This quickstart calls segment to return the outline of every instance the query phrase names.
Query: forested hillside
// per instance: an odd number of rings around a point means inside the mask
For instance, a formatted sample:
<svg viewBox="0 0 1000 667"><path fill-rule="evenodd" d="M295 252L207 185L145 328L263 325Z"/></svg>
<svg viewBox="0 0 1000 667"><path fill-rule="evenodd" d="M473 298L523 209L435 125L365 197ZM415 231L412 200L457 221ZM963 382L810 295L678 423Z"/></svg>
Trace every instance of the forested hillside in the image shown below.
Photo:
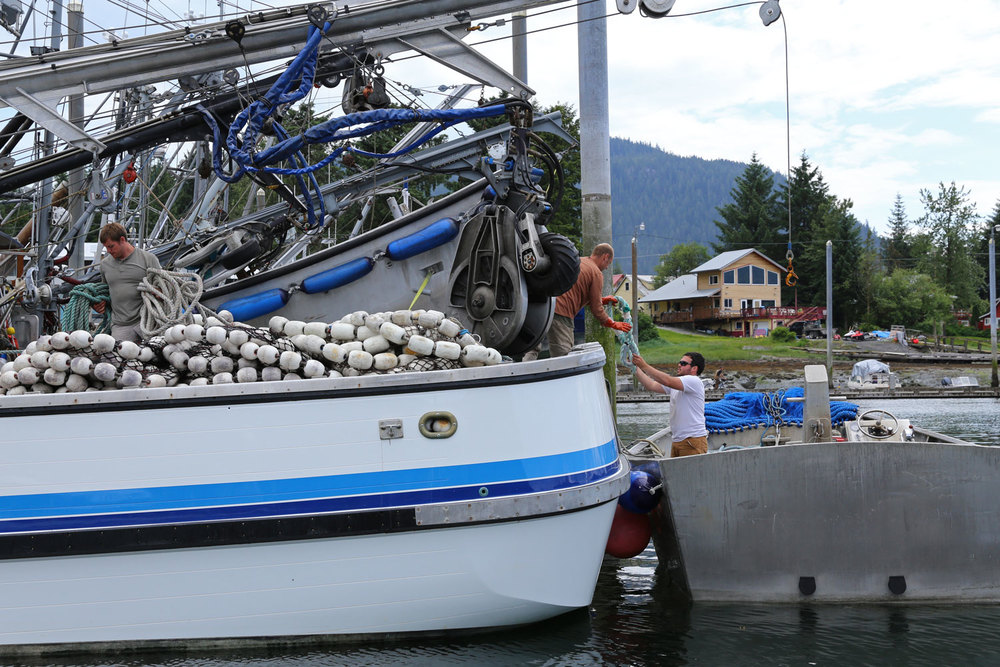
<svg viewBox="0 0 1000 667"><path fill-rule="evenodd" d="M707 160L695 157L680 157L648 144L612 137L610 142L613 228L613 243L620 267L631 267L631 237L640 223L645 223L645 230L639 234L638 253L639 273L652 274L660 258L676 244L693 241L710 248L719 231L713 221L720 218L715 208L730 203L735 180L746 168L747 164L725 160ZM782 176L775 174L775 186L780 187L785 181Z"/></svg>

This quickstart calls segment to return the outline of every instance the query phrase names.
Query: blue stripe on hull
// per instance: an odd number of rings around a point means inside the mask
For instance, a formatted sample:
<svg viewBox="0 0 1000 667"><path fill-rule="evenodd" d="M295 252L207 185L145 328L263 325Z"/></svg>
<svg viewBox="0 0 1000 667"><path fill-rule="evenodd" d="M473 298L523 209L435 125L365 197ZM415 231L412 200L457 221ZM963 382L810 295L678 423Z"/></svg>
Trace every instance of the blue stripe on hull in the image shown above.
<svg viewBox="0 0 1000 667"><path fill-rule="evenodd" d="M215 484L26 495L0 497L0 533L218 520L387 508L482 498L480 490L485 487L489 498L526 494L584 485L611 475L617 470L617 449L613 440L592 449L528 459L420 469L304 478ZM568 469L582 472L563 474Z"/></svg>

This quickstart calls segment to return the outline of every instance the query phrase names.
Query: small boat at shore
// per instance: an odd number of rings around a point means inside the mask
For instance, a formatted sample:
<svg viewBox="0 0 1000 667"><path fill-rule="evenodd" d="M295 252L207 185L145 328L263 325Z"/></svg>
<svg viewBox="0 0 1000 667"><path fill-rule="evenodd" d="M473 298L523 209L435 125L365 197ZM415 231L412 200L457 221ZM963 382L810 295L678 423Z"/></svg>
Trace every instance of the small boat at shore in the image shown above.
<svg viewBox="0 0 1000 667"><path fill-rule="evenodd" d="M850 377L847 383L847 388L855 390L866 390L885 391L899 387L899 377L891 371L887 363L874 359L865 359L854 364Z"/></svg>
<svg viewBox="0 0 1000 667"><path fill-rule="evenodd" d="M709 454L670 459L668 431L662 431L627 448L633 468L657 476L662 483L662 498L649 517L661 572L675 591L695 601L799 602L1000 602L1000 583L995 574L994 556L1000 546L1000 533L992 519L1000 510L995 490L1000 484L1000 449L966 442L919 427L884 410L866 410L833 425L825 366L806 366L800 423L760 423L709 433Z"/></svg>

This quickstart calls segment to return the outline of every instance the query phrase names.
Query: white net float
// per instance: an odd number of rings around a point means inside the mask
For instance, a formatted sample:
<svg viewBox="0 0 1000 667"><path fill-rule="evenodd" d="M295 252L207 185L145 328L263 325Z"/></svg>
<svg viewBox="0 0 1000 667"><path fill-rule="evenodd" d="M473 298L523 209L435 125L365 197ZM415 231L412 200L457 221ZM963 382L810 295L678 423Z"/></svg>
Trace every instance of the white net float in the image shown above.
<svg viewBox="0 0 1000 667"><path fill-rule="evenodd" d="M184 327L184 338L190 341L199 342L203 340L205 329L201 324L189 324Z"/></svg>
<svg viewBox="0 0 1000 667"><path fill-rule="evenodd" d="M74 357L70 363L70 370L74 373L81 375L89 375L93 369L94 363L90 358L80 356L82 357Z"/></svg>
<svg viewBox="0 0 1000 667"><path fill-rule="evenodd" d="M64 372L70 370L71 358L67 353L57 351L50 354L48 361L49 368Z"/></svg>
<svg viewBox="0 0 1000 667"><path fill-rule="evenodd" d="M302 357L300 353L292 351L285 351L280 354L278 365L281 368L286 371L295 371L300 368L302 361Z"/></svg>
<svg viewBox="0 0 1000 667"><path fill-rule="evenodd" d="M205 330L205 340L212 344L221 344L227 340L227 333L224 327L218 326L212 326Z"/></svg>
<svg viewBox="0 0 1000 667"><path fill-rule="evenodd" d="M197 375L204 374L208 369L209 361L206 357L199 355L188 358L187 368L190 373Z"/></svg>
<svg viewBox="0 0 1000 667"><path fill-rule="evenodd" d="M353 326L358 327L364 326L365 319L369 314L365 311L355 311L349 315L349 319L348 320Z"/></svg>
<svg viewBox="0 0 1000 667"><path fill-rule="evenodd" d="M257 357L260 362L266 365L271 366L277 364L280 354L277 348L271 345L261 345L257 351Z"/></svg>
<svg viewBox="0 0 1000 667"><path fill-rule="evenodd" d="M59 331L52 335L50 339L50 344L54 350L65 350L71 348L69 337L69 333L63 331Z"/></svg>
<svg viewBox="0 0 1000 667"><path fill-rule="evenodd" d="M217 314L218 318L222 320L224 323L231 324L234 322L234 318L231 312L227 310L220 310Z"/></svg>
<svg viewBox="0 0 1000 667"><path fill-rule="evenodd" d="M286 322L283 328L283 335L287 337L291 337L303 334L303 331L305 326L305 322L294 320Z"/></svg>
<svg viewBox="0 0 1000 667"><path fill-rule="evenodd" d="M87 390L89 386L89 383L86 377L75 373L70 373L66 379L65 385L68 391L74 393L82 392Z"/></svg>
<svg viewBox="0 0 1000 667"><path fill-rule="evenodd" d="M171 355L169 359L170 364L177 370L181 370L185 369L190 358L190 356L185 352L178 350Z"/></svg>
<svg viewBox="0 0 1000 667"><path fill-rule="evenodd" d="M42 379L45 383L54 387L62 386L65 382L66 378L66 373L62 371L58 371L52 368L47 368L42 375Z"/></svg>
<svg viewBox="0 0 1000 667"><path fill-rule="evenodd" d="M193 387L202 386L207 386L209 383L209 378L205 377L197 377L199 378L194 378L190 380L189 385Z"/></svg>
<svg viewBox="0 0 1000 667"><path fill-rule="evenodd" d="M302 375L306 378L316 378L325 376L326 372L326 368L322 362L313 359L309 359L305 363L302 369Z"/></svg>
<svg viewBox="0 0 1000 667"><path fill-rule="evenodd" d="M31 366L31 355L26 352L17 356L13 361L13 370L18 371L24 368Z"/></svg>
<svg viewBox="0 0 1000 667"><path fill-rule="evenodd" d="M31 341L25 346L24 353L30 357L30 355L38 351L37 345L36 341Z"/></svg>
<svg viewBox="0 0 1000 667"><path fill-rule="evenodd" d="M249 341L249 334L244 329L232 329L227 334L227 340L237 349L245 343Z"/></svg>
<svg viewBox="0 0 1000 667"><path fill-rule="evenodd" d="M39 350L30 355L30 362L31 366L39 370L43 370L49 367L48 361L50 356L50 352L41 350Z"/></svg>
<svg viewBox="0 0 1000 667"><path fill-rule="evenodd" d="M29 390L31 393L42 394L50 394L54 392L54 387L43 382L40 381L30 386Z"/></svg>
<svg viewBox="0 0 1000 667"><path fill-rule="evenodd" d="M93 376L98 380L102 382L109 382L114 380L117 372L114 366L105 362L100 362L95 365L93 371Z"/></svg>
<svg viewBox="0 0 1000 667"><path fill-rule="evenodd" d="M397 310L392 313L390 317L390 321L398 326L410 326L413 322L412 315L412 311L408 310Z"/></svg>
<svg viewBox="0 0 1000 667"><path fill-rule="evenodd" d="M374 336L379 335L377 331L373 331L366 326L361 326L357 328L355 335L355 340L360 341L364 341L369 338Z"/></svg>
<svg viewBox="0 0 1000 667"><path fill-rule="evenodd" d="M118 354L124 359L128 360L137 359L139 356L141 349L139 345L131 341L121 341L118 345Z"/></svg>
<svg viewBox="0 0 1000 667"><path fill-rule="evenodd" d="M41 335L36 341L36 351L44 351L49 352L53 349L50 343L51 335Z"/></svg>
<svg viewBox="0 0 1000 667"><path fill-rule="evenodd" d="M234 367L234 362L232 358L224 356L220 356L216 357L213 357L210 362L209 368L212 374L231 373Z"/></svg>
<svg viewBox="0 0 1000 667"><path fill-rule="evenodd" d="M270 318L268 325L269 331L273 334L282 334L284 330L284 326L290 321L286 318L281 316L274 316Z"/></svg>
<svg viewBox="0 0 1000 667"><path fill-rule="evenodd" d="M216 373L212 378L211 381L213 385L232 384L234 381L233 374L229 372Z"/></svg>
<svg viewBox="0 0 1000 667"><path fill-rule="evenodd" d="M373 368L378 371L387 371L393 369L397 366L398 360L397 356L391 352L381 352L373 356Z"/></svg>
<svg viewBox="0 0 1000 667"><path fill-rule="evenodd" d="M16 373L19 384L26 386L32 386L38 382L40 374L39 370L32 366L24 367Z"/></svg>
<svg viewBox="0 0 1000 667"><path fill-rule="evenodd" d="M434 342L425 336L415 335L409 338L406 347L406 351L417 356L428 356L434 353Z"/></svg>
<svg viewBox="0 0 1000 667"><path fill-rule="evenodd" d="M462 349L459 344L449 341L441 340L434 343L434 356L444 359L451 360L458 360L460 357Z"/></svg>
<svg viewBox="0 0 1000 667"><path fill-rule="evenodd" d="M351 341L355 340L356 326L346 322L335 322L330 325L329 337L333 340L338 341Z"/></svg>
<svg viewBox="0 0 1000 667"><path fill-rule="evenodd" d="M321 352L323 357L334 364L341 364L345 362L347 353L343 350L342 346L336 343L326 343L323 347Z"/></svg>
<svg viewBox="0 0 1000 667"><path fill-rule="evenodd" d="M279 381L283 378L283 371L276 366L266 366L260 370L260 376L261 380L266 382Z"/></svg>
<svg viewBox="0 0 1000 667"><path fill-rule="evenodd" d="M488 349L484 346L476 344L462 348L462 352L461 359L463 363L468 366L480 366L485 365L489 358Z"/></svg>
<svg viewBox="0 0 1000 667"><path fill-rule="evenodd" d="M416 323L421 326L427 329L433 329L438 327L444 319L444 314L438 311L428 310L420 313L417 319Z"/></svg>
<svg viewBox="0 0 1000 667"><path fill-rule="evenodd" d="M455 338L462 330L461 324L452 319L443 319L437 327L440 334L449 338Z"/></svg>
<svg viewBox="0 0 1000 667"><path fill-rule="evenodd" d="M368 352L374 355L389 350L392 344L387 339L382 336L377 334L363 340L363 349Z"/></svg>
<svg viewBox="0 0 1000 667"><path fill-rule="evenodd" d="M347 362L350 367L360 371L370 369L373 364L373 355L363 350L353 350L348 354Z"/></svg>
<svg viewBox="0 0 1000 667"><path fill-rule="evenodd" d="M118 381L120 386L123 388L133 388L138 387L142 384L143 378L140 372L132 369L128 369L123 371Z"/></svg>
<svg viewBox="0 0 1000 667"><path fill-rule="evenodd" d="M256 360L258 352L260 348L258 344L251 341L248 341L240 346L239 352L242 359L251 360Z"/></svg>
<svg viewBox="0 0 1000 667"><path fill-rule="evenodd" d="M258 372L256 368L252 367L245 367L239 369L236 374L236 382L241 383L250 383L258 381Z"/></svg>
<svg viewBox="0 0 1000 667"><path fill-rule="evenodd" d="M18 378L18 373L13 370L7 370L0 373L0 387L6 389L10 389L21 384Z"/></svg>
<svg viewBox="0 0 1000 667"><path fill-rule="evenodd" d="M394 345L403 345L409 340L409 335L403 327L392 322L383 322L379 329L380 335Z"/></svg>
<svg viewBox="0 0 1000 667"><path fill-rule="evenodd" d="M303 328L303 333L308 336L317 336L321 338L326 338L328 325L324 322L307 322Z"/></svg>
<svg viewBox="0 0 1000 667"><path fill-rule="evenodd" d="M71 346L77 349L82 349L91 346L93 341L93 338L89 332L81 330L76 330L70 334L70 342Z"/></svg>
<svg viewBox="0 0 1000 667"><path fill-rule="evenodd" d="M184 329L184 325L178 324L167 328L163 335L166 341L172 344L176 344L185 339ZM96 337L95 335L95 345L96 343Z"/></svg>

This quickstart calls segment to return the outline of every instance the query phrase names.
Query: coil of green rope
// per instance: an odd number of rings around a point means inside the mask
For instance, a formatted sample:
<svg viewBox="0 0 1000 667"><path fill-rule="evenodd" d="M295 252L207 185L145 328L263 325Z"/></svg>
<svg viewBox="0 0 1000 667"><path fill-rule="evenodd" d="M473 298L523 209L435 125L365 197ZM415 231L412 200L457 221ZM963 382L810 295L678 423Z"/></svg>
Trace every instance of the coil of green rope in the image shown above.
<svg viewBox="0 0 1000 667"><path fill-rule="evenodd" d="M627 332L616 331L616 337L621 346L620 355L620 363L627 368L633 368L632 356L639 353L638 347L633 335L634 328ZM619 310L622 314L622 320L632 326L631 309L629 305L622 297L617 296L617 302L613 307Z"/></svg>
<svg viewBox="0 0 1000 667"><path fill-rule="evenodd" d="M91 331L91 311L94 304L104 301L106 305L101 322L94 333L105 333L111 330L111 318L110 295L108 285L102 282L79 284L71 290L68 303L62 310L60 320L60 325L63 331L69 332L80 329Z"/></svg>

